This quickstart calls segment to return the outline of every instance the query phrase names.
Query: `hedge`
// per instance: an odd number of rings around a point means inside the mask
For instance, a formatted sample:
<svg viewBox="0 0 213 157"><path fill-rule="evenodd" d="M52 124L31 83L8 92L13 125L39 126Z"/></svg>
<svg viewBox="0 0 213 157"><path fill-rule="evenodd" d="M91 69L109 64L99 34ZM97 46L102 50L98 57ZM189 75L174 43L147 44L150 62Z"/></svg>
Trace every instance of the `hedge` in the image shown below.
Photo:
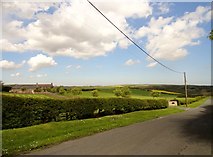
<svg viewBox="0 0 213 157"><path fill-rule="evenodd" d="M190 104L200 100L206 97L204 96L199 96L192 98L188 98L187 100L188 104ZM178 97L177 101L178 100L180 105L185 105L185 99L184 98L180 99Z"/></svg>
<svg viewBox="0 0 213 157"><path fill-rule="evenodd" d="M2 126L3 129L18 128L40 124L55 121L69 120L90 118L103 116L108 115L126 113L134 111L143 110L147 110L167 108L168 104L167 100L161 99L154 99L146 100L126 98L81 98L61 100L57 99L47 99L31 98L27 98L12 96L3 95L2 100L3 104L2 109L2 119L3 117Z"/></svg>

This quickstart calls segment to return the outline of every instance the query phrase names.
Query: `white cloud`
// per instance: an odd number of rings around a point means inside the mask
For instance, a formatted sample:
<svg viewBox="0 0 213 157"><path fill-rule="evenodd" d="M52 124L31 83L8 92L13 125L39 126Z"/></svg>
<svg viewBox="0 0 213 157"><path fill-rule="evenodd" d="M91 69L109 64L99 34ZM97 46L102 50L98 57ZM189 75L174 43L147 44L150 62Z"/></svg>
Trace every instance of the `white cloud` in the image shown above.
<svg viewBox="0 0 213 157"><path fill-rule="evenodd" d="M7 2L9 3L4 2L3 4L3 8L4 14L6 14L8 16L14 16L18 17L22 19L30 19L34 18L35 14L40 11L45 11L49 9L50 5L54 5L50 3L45 2L47 3L29 2L22 2L14 1L12 2Z"/></svg>
<svg viewBox="0 0 213 157"><path fill-rule="evenodd" d="M12 77L20 77L21 75L21 74L17 72L17 73L9 75Z"/></svg>
<svg viewBox="0 0 213 157"><path fill-rule="evenodd" d="M130 66L135 64L139 64L140 62L140 60L136 60L130 59L126 61L125 64L125 65Z"/></svg>
<svg viewBox="0 0 213 157"><path fill-rule="evenodd" d="M76 68L76 69L80 69L81 67L81 65L77 65Z"/></svg>
<svg viewBox="0 0 213 157"><path fill-rule="evenodd" d="M45 67L49 67L57 65L57 64L53 59L52 57L49 57L42 54L38 54L37 56L30 58L28 62L26 63L28 63L30 67L29 71L33 72L34 71L38 70Z"/></svg>
<svg viewBox="0 0 213 157"><path fill-rule="evenodd" d="M14 62L13 61L1 60L0 63L0 68L8 70L11 69L15 69L20 68L24 65L26 61L22 61L22 63L18 64L17 64Z"/></svg>
<svg viewBox="0 0 213 157"><path fill-rule="evenodd" d="M37 74L36 77L41 78L43 77L47 77L47 74Z"/></svg>
<svg viewBox="0 0 213 157"><path fill-rule="evenodd" d="M73 65L69 65L65 67L68 69L72 67L72 66Z"/></svg>
<svg viewBox="0 0 213 157"><path fill-rule="evenodd" d="M68 65L67 67L66 65L66 69L75 68L76 69L80 69L81 67L81 65L75 65L77 66L72 65Z"/></svg>
<svg viewBox="0 0 213 157"><path fill-rule="evenodd" d="M39 7L32 4L31 10L29 5L32 3L25 4L27 5L22 8L29 8L29 9L21 9L22 7L16 5L12 5L12 8L16 10L17 16L25 18L31 18L24 15L34 16L33 17L35 21L32 22L24 26L22 21L14 21L8 22L3 25L4 35L2 42L4 42L3 51L23 52L29 50L37 50L52 56L57 55L64 56L68 56L85 59L98 56L104 56L113 50L118 46L121 48L127 48L130 44L120 32L119 32L96 11L91 7L87 1L83 0L71 0L71 5L67 3L61 3L53 14L50 14L43 12L38 13ZM111 1L93 1L94 4L122 30L127 34L131 36L134 31L127 22L127 18L145 18L152 14L152 8L148 2L144 2L144 0L132 0L130 4L128 0L115 0ZM44 10L49 6L45 6L40 8ZM6 8L10 8L10 2Z"/></svg>
<svg viewBox="0 0 213 157"><path fill-rule="evenodd" d="M159 14L165 14L169 12L170 10L170 5L173 3L163 2L158 2L157 4L157 8L159 11L158 15Z"/></svg>
<svg viewBox="0 0 213 157"><path fill-rule="evenodd" d="M35 75L30 75L29 78L43 78L49 76L46 74L39 74Z"/></svg>
<svg viewBox="0 0 213 157"><path fill-rule="evenodd" d="M155 67L157 64L157 62L153 62L151 63L150 63L146 66L149 67Z"/></svg>
<svg viewBox="0 0 213 157"><path fill-rule="evenodd" d="M146 49L148 53L152 56L157 59L170 60L176 60L185 57L188 53L186 47L187 46L199 45L200 41L198 39L204 35L205 33L203 29L199 27L199 24L210 20L210 14L211 10L210 7L204 7L198 6L195 12L187 13L181 17L176 18L172 17L166 18L161 17L157 18L157 19L153 17L149 22L148 26L144 26L139 29L136 33L135 37L139 40L144 37L147 37L148 41L146 44ZM151 63L148 67L152 67L155 63ZM152 59L146 58L150 61Z"/></svg>

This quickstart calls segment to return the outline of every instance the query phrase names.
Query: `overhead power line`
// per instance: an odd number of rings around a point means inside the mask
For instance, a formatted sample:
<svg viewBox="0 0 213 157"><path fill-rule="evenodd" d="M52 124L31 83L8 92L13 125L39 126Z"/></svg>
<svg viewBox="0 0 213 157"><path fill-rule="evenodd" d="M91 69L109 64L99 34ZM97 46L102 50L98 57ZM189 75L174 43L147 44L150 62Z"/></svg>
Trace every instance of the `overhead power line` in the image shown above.
<svg viewBox="0 0 213 157"><path fill-rule="evenodd" d="M173 69L165 65L153 57L142 48L129 37L122 31L110 20L92 3L88 0L87 0L92 7L96 10L110 23L121 33L130 41L138 48L148 56L154 60L156 62L165 68L171 71L178 73L182 73L184 72L180 72Z"/></svg>

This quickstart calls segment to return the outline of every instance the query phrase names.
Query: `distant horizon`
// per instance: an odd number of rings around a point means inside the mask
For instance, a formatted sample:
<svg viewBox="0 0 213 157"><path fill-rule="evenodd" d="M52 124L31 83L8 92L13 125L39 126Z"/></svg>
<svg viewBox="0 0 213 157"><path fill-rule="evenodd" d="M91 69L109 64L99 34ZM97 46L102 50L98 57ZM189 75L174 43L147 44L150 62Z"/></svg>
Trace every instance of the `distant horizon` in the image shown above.
<svg viewBox="0 0 213 157"><path fill-rule="evenodd" d="M185 84L166 84L164 83L160 84L162 83L156 84L151 84L153 83L145 84L140 84L136 83L128 84L116 84L100 85L64 85L66 84L57 85L52 82L48 83L37 82L35 83L7 83L3 82L5 86L6 85L32 85L36 84L35 85L38 83L39 84L49 84L53 83L53 86L83 86L88 87L92 86L90 87L101 86L117 86L122 85L120 86L124 85L124 86L128 85L132 86L130 85L137 85L141 86L140 85L144 86L148 85L146 86L153 85L178 85L178 86L180 85L181 86ZM203 86L212 86L212 84L186 84L188 85Z"/></svg>

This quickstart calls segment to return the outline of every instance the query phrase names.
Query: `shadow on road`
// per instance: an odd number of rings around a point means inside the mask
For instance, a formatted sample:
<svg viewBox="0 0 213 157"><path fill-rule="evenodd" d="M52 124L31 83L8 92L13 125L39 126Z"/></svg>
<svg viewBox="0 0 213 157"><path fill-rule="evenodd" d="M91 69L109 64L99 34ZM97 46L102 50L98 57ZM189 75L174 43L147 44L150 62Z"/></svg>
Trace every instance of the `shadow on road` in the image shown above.
<svg viewBox="0 0 213 157"><path fill-rule="evenodd" d="M183 123L182 133L186 135L187 137L191 137L193 140L204 140L208 142L212 142L212 136L213 126L212 119L213 109L213 105L210 105L206 106L201 106L199 112L202 113L189 119L185 119Z"/></svg>

